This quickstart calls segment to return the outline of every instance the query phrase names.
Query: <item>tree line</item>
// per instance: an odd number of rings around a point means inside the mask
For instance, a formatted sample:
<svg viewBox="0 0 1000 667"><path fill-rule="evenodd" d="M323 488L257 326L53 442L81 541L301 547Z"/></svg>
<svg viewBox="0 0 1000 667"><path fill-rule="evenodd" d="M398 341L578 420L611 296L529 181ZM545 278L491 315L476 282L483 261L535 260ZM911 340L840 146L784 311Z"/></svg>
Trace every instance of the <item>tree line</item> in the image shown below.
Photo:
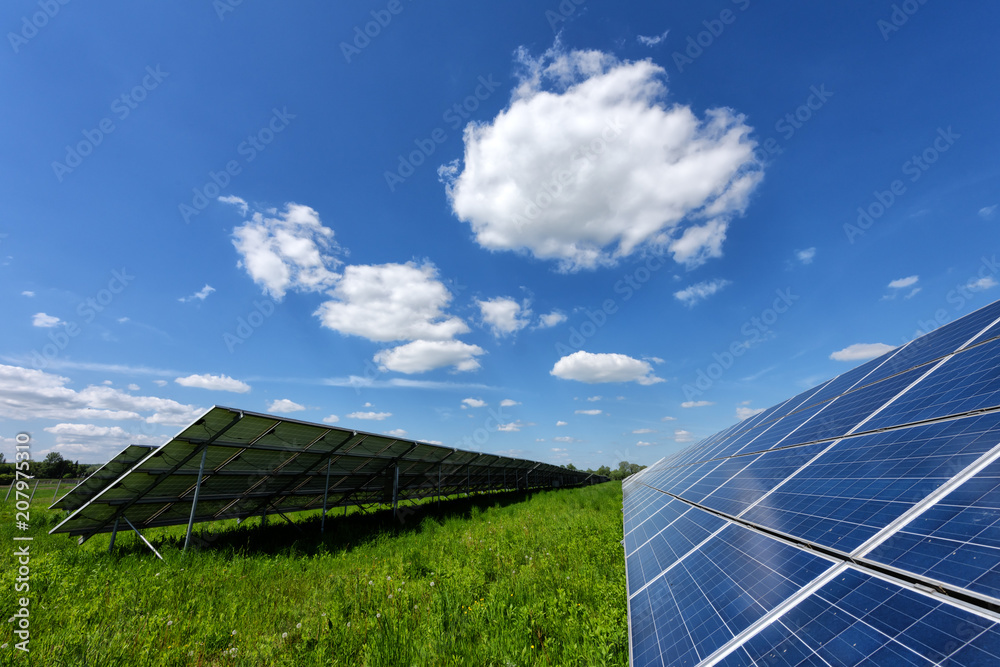
<svg viewBox="0 0 1000 667"><path fill-rule="evenodd" d="M72 479L81 478L89 475L100 467L99 465L67 460L59 452L51 452L41 461L31 461L28 474L32 477L38 479ZM0 485L10 484L15 475L14 463L6 461L4 455L0 452Z"/></svg>
<svg viewBox="0 0 1000 667"><path fill-rule="evenodd" d="M584 472L608 477L614 481L620 481L646 468L647 466L625 461L621 461L616 469L612 469L606 465L602 466L595 470L587 468ZM570 470L580 470L571 463L564 466Z"/></svg>

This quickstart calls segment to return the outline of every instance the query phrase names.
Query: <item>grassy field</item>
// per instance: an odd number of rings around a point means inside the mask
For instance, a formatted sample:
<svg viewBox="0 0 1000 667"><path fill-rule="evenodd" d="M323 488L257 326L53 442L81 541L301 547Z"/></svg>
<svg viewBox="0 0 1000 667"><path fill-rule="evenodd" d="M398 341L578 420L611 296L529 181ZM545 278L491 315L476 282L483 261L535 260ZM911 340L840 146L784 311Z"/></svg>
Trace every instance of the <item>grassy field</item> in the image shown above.
<svg viewBox="0 0 1000 667"><path fill-rule="evenodd" d="M167 562L160 561L130 533L119 535L114 555L107 555L108 535L96 536L79 548L73 538L45 535L63 514L46 510L52 492L37 495L31 510L31 665L383 665L395 667L409 665L626 665L628 653L620 483L523 495L494 495L449 502L435 513L432 505L410 511L401 525L388 514L327 518L325 539L320 539L318 517L296 517L294 527L275 517L263 528L257 519L208 525L205 548L182 553L183 527L147 531ZM12 501L0 505L0 578L3 621L14 613L15 560L15 507ZM29 664L26 655L13 649L12 623L0 635L0 665Z"/></svg>

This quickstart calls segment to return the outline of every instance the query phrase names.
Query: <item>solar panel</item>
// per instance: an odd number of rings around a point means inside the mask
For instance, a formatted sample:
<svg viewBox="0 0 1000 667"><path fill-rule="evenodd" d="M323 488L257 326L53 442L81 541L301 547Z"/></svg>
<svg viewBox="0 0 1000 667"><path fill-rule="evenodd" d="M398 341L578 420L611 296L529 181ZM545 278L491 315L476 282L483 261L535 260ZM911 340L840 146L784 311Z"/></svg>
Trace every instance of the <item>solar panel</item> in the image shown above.
<svg viewBox="0 0 1000 667"><path fill-rule="evenodd" d="M188 524L209 521L320 509L324 512L338 506L390 503L476 491L557 487L602 481L606 478L549 464L451 448L216 406L158 449L140 452L130 447L60 500L58 507L72 512L50 532L81 536L81 541L101 532L116 532L120 518L136 529Z"/></svg>
<svg viewBox="0 0 1000 667"><path fill-rule="evenodd" d="M632 665L971 665L1000 664L1000 305L998 301L880 356L654 464L622 485Z"/></svg>

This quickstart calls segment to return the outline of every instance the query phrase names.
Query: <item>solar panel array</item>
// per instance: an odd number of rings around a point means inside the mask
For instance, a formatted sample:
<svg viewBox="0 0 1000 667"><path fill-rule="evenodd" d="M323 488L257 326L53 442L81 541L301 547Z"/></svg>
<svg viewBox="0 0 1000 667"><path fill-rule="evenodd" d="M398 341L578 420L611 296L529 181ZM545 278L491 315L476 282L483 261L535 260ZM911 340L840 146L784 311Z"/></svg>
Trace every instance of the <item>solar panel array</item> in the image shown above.
<svg viewBox="0 0 1000 667"><path fill-rule="evenodd" d="M635 665L1000 665L1000 306L997 302L944 326L666 458L624 481L623 491L631 663Z"/></svg>
<svg viewBox="0 0 1000 667"><path fill-rule="evenodd" d="M81 542L95 534L116 531L119 518L139 529L263 515L358 505L402 502L466 492L546 488L603 482L606 478L545 463L433 445L390 436L367 433L216 406L161 447L151 451L132 445L52 506L72 512L50 532L81 536Z"/></svg>

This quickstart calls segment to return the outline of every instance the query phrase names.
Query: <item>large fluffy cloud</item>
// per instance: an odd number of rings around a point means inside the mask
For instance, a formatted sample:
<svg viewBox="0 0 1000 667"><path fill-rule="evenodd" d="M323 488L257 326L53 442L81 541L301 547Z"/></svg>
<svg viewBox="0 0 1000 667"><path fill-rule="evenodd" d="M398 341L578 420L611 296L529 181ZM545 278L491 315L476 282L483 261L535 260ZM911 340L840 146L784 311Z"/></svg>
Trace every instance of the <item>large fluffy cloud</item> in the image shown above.
<svg viewBox="0 0 1000 667"><path fill-rule="evenodd" d="M306 206L289 202L282 213L275 209L254 213L251 220L233 230L233 242L241 257L240 264L257 284L274 299L281 300L288 290L319 291L329 287L339 278L333 270L340 262L331 254L339 248L333 240L334 231L323 225L316 210Z"/></svg>
<svg viewBox="0 0 1000 667"><path fill-rule="evenodd" d="M621 354L609 353L589 353L582 350L561 358L557 361L550 373L556 377L588 383L614 383L635 381L642 385L649 385L664 381L664 379L654 376L650 363Z"/></svg>
<svg viewBox="0 0 1000 667"><path fill-rule="evenodd" d="M669 250L677 261L693 266L720 254L729 219L743 212L763 173L753 155L755 145L743 117L729 109L711 109L700 119L688 106L667 103L664 70L650 61L624 62L598 51L564 51L558 44L537 59L522 49L517 56L525 71L508 107L489 123L469 124L464 131L465 159L440 169L454 213L470 224L478 243L486 249L526 251L540 258L557 260L564 271L612 263L647 243Z"/></svg>
<svg viewBox="0 0 1000 667"><path fill-rule="evenodd" d="M456 340L442 341L417 340L397 347L381 351L375 355L375 361L384 369L408 374L421 373L439 368L454 367L456 371L471 371L479 369L480 365L476 358L486 352L481 347Z"/></svg>

